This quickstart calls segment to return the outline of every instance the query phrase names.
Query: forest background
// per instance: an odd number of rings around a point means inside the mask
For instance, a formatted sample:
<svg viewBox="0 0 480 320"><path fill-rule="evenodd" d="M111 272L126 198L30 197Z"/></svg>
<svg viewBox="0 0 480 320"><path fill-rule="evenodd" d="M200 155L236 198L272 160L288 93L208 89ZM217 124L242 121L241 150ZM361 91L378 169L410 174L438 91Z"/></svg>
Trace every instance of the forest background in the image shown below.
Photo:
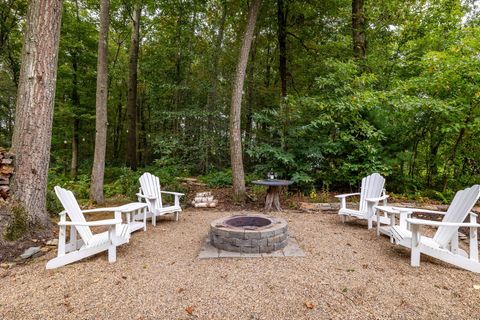
<svg viewBox="0 0 480 320"><path fill-rule="evenodd" d="M296 190L309 194L357 187L362 177L375 171L387 176L387 190L416 198L428 197L447 202L458 189L479 182L480 172L480 23L478 1L443 0L433 1L411 0L368 1L324 0L264 1L260 9L249 56L242 102L241 129L246 180L265 177L271 169L282 178L293 179ZM117 194L135 195L139 175L146 170L158 175L164 185L181 189L176 177L198 176L213 188L232 184L229 147L229 119L233 80L249 6L249 1L197 0L185 1L111 0L110 5L108 51L108 125L104 190L106 198ZM57 184L71 188L79 198L88 198L95 143L95 117L99 2L90 0L65 0L63 7L47 203L52 211L57 210L51 187ZM28 3L21 0L4 0L0 9L0 147L10 148L12 139L24 28ZM128 102L131 61L132 32L135 19L139 16L138 89L133 111Z"/></svg>

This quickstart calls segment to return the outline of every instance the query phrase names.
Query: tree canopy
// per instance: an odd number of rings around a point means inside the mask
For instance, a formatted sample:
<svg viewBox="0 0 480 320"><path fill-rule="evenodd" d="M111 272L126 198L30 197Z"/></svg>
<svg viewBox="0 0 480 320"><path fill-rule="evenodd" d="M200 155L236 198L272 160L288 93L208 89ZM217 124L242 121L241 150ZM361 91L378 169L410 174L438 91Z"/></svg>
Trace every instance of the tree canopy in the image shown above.
<svg viewBox="0 0 480 320"><path fill-rule="evenodd" d="M375 170L387 176L389 191L446 199L459 187L478 182L480 172L480 23L478 2L472 1L448 0L364 1L363 6L364 57L354 51L352 28L352 0L264 1L259 13L249 56L242 102L241 133L247 180L273 170L282 177L294 180L300 189L308 192L313 188L347 188ZM143 0L141 14L136 103L136 145L138 166L164 170L170 175L208 175L220 179L230 175L229 128L230 103L239 51L251 1L203 0L181 1ZM88 0L65 0L61 31L50 166L51 181L58 180L89 184L95 144L95 85L100 2ZM108 46L108 116L106 164L106 183L117 181L133 173L127 169L129 56L132 34L132 22L138 2L111 0ZM16 0L0 8L0 146L10 147L14 124L15 101L27 5L26 1ZM279 45L279 31L284 35L284 47ZM287 87L284 98L282 84Z"/></svg>

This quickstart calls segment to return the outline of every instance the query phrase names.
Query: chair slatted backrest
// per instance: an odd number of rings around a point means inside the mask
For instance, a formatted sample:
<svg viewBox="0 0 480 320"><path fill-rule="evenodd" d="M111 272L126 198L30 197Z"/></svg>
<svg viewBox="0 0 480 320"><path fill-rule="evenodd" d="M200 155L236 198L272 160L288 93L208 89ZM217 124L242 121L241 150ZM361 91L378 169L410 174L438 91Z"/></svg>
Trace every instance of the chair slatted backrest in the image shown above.
<svg viewBox="0 0 480 320"><path fill-rule="evenodd" d="M161 209L162 207L161 188L159 178L147 172L139 178L142 191L142 194L146 196L155 197L155 201L147 201L148 206L150 211L156 209Z"/></svg>
<svg viewBox="0 0 480 320"><path fill-rule="evenodd" d="M60 201L65 209L69 217L72 222L86 222L85 218L83 214L73 193L66 189L62 188L58 186L55 186L54 189L57 196ZM93 234L88 226L77 226L75 227L80 236L86 245L89 243L93 237Z"/></svg>
<svg viewBox="0 0 480 320"><path fill-rule="evenodd" d="M470 212L480 196L480 185L475 185L471 187L457 192L442 221L443 222L453 222L462 223ZM442 248L446 247L457 233L459 227L440 226L435 234L434 239Z"/></svg>
<svg viewBox="0 0 480 320"><path fill-rule="evenodd" d="M366 199L373 198L377 198L381 196L384 188L385 181L384 177L377 173L374 173L369 176L363 178L362 180L360 200L360 208L359 208L361 212L367 212L367 203Z"/></svg>

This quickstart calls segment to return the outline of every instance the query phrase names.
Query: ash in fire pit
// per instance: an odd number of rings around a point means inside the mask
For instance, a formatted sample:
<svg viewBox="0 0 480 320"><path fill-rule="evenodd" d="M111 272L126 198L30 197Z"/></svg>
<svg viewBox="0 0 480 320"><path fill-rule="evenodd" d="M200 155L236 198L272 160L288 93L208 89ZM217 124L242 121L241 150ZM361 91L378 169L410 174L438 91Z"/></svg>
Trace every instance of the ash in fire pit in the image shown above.
<svg viewBox="0 0 480 320"><path fill-rule="evenodd" d="M215 220L211 223L209 236L211 244L215 247L222 250L247 253L268 253L282 249L288 244L288 230L287 223L284 219L265 216L263 215L239 215L241 216L226 217Z"/></svg>
<svg viewBox="0 0 480 320"><path fill-rule="evenodd" d="M262 227L268 226L272 224L271 220L267 218L256 216L235 216L233 217L225 220L225 225L232 227L237 227L247 229L256 229Z"/></svg>

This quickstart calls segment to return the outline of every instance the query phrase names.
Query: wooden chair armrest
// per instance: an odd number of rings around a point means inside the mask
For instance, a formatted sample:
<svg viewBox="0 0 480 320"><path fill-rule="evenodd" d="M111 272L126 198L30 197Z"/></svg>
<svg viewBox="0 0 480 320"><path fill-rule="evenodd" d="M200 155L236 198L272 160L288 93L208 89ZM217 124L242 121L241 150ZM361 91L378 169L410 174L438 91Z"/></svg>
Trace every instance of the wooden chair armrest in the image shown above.
<svg viewBox="0 0 480 320"><path fill-rule="evenodd" d="M183 193L174 192L166 191L161 191L161 193L170 194L177 196L182 196L185 194Z"/></svg>
<svg viewBox="0 0 480 320"><path fill-rule="evenodd" d="M98 208L94 209L82 210L82 213L91 213L108 212L114 212L118 210L120 208L118 207L110 207L108 208Z"/></svg>
<svg viewBox="0 0 480 320"><path fill-rule="evenodd" d="M337 198L344 198L352 196L357 196L361 194L362 193L352 193L348 194L344 194L334 196Z"/></svg>
<svg viewBox="0 0 480 320"><path fill-rule="evenodd" d="M376 198L369 198L365 200L368 202L373 202L373 203L381 201L386 199L389 198L389 195L383 195L383 196Z"/></svg>
<svg viewBox="0 0 480 320"><path fill-rule="evenodd" d="M111 219L107 220L102 220L86 222L74 222L70 221L60 222L57 224L60 226L103 226L121 224L123 220L119 219Z"/></svg>
<svg viewBox="0 0 480 320"><path fill-rule="evenodd" d="M408 218L405 220L411 224L419 225L438 226L442 226L461 227L480 227L480 224L475 223L451 222L434 221L422 219Z"/></svg>
<svg viewBox="0 0 480 320"><path fill-rule="evenodd" d="M138 197L150 200L152 200L156 199L156 197L148 195L144 195L140 193L136 193L136 194Z"/></svg>

